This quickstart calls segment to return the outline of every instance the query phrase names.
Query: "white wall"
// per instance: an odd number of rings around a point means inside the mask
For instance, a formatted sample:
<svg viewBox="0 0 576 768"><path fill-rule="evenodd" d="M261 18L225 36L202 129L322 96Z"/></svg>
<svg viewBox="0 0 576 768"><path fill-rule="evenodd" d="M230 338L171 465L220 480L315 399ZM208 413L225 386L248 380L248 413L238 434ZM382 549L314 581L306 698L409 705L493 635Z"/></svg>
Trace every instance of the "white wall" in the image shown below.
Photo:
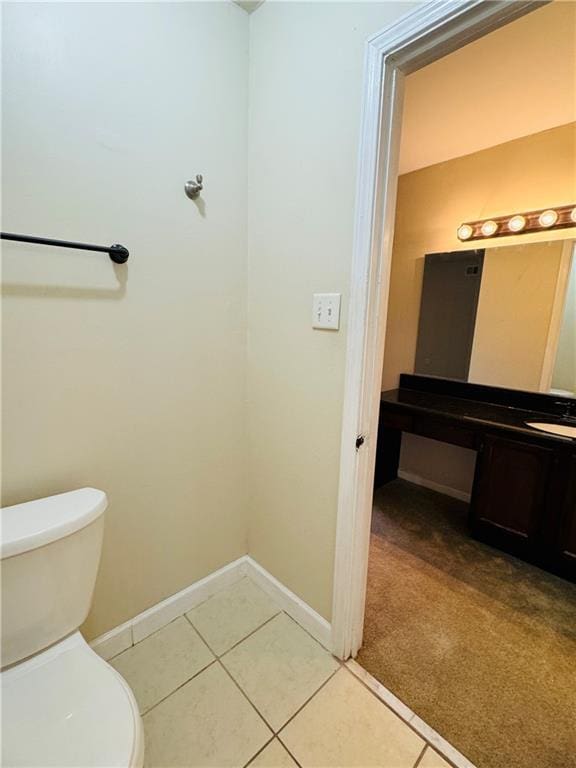
<svg viewBox="0 0 576 768"><path fill-rule="evenodd" d="M232 3L26 3L4 5L3 229L108 244L118 240L132 251L127 267L114 268L106 256L6 243L4 249L4 504L87 485L104 488L109 496L104 551L88 635L101 633L247 551L244 476L246 185L248 15ZM205 174L205 208L185 198L182 185L197 172Z"/></svg>
<svg viewBox="0 0 576 768"><path fill-rule="evenodd" d="M250 86L248 333L249 538L251 555L325 617L330 619L346 336L359 125L365 40L414 8L414 3L269 3L260 7L251 17ZM343 293L341 332L314 331L311 327L312 294L317 290Z"/></svg>

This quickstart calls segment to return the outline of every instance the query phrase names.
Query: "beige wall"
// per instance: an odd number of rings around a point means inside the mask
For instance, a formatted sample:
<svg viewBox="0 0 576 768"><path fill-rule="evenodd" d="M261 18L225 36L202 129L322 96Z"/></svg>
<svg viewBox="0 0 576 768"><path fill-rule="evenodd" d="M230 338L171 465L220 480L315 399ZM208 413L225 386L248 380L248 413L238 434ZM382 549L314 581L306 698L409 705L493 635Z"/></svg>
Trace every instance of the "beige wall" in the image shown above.
<svg viewBox="0 0 576 768"><path fill-rule="evenodd" d="M563 241L555 241L486 249L485 253L468 380L473 382L533 391L540 390L563 250Z"/></svg>
<svg viewBox="0 0 576 768"><path fill-rule="evenodd" d="M397 387L400 372L413 372L416 344L424 259L425 253L469 249L471 245L459 242L455 231L460 222L566 203L576 199L576 124L569 124L400 176L399 183L382 388L386 390ZM400 466L406 472L468 492L471 488L473 465L468 455L455 460L454 450L436 445L437 452L432 463L425 443L413 436L405 436ZM503 246L565 239L570 232L559 230L550 233L501 238L494 242L494 255Z"/></svg>
<svg viewBox="0 0 576 768"><path fill-rule="evenodd" d="M109 496L102 564L87 632L94 637L246 552L244 466L247 77L248 15L232 3L23 3L4 5L3 229L102 243L118 241L131 248L130 262L115 270L106 256L12 244L4 246L4 455L3 460L4 504L87 485L104 488ZM205 173L205 209L184 197L183 182L198 172Z"/></svg>
<svg viewBox="0 0 576 768"><path fill-rule="evenodd" d="M576 2L560 0L548 4L406 77L400 161L400 172L405 173L453 158L458 157L576 120Z"/></svg>
<svg viewBox="0 0 576 768"><path fill-rule="evenodd" d="M365 39L413 8L415 4L375 3L270 3L265 3L251 16L249 196L250 200L248 335L248 390L250 551L268 570L325 617L330 619L338 480L349 274L351 260L355 186ZM343 313L340 333L316 331L311 328L311 304L314 291L333 291L343 293Z"/></svg>

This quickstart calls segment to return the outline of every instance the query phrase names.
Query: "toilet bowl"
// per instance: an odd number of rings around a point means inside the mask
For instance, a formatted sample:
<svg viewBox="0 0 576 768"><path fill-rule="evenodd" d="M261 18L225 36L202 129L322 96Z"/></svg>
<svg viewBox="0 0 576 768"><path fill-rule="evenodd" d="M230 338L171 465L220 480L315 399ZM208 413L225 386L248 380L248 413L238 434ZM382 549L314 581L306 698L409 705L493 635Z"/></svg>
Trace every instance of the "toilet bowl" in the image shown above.
<svg viewBox="0 0 576 768"><path fill-rule="evenodd" d="M101 491L85 488L79 490L2 509L1 560L2 617L0 682L2 694L2 766L98 768L142 768L144 755L142 722L132 691L119 674L90 648L78 630L89 610L100 556L106 495Z"/></svg>

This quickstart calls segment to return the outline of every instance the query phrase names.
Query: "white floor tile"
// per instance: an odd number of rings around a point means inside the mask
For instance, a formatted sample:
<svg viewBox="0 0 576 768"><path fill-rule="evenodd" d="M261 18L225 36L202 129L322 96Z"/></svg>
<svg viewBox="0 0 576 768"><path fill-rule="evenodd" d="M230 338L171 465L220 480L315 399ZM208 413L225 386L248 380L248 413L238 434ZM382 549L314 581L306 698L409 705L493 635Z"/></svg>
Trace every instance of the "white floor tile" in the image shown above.
<svg viewBox="0 0 576 768"><path fill-rule="evenodd" d="M215 595L186 614L216 655L222 654L278 613L280 609L271 598L248 578L242 580Z"/></svg>
<svg viewBox="0 0 576 768"><path fill-rule="evenodd" d="M445 760L435 751L430 747L428 747L425 752L423 757L418 766L418 768L451 768L451 765Z"/></svg>
<svg viewBox="0 0 576 768"><path fill-rule="evenodd" d="M249 764L249 768L298 768L297 764L282 744L276 738Z"/></svg>
<svg viewBox="0 0 576 768"><path fill-rule="evenodd" d="M178 690L144 716L144 724L146 745L145 764L148 768L231 768L244 766L272 736L271 732L220 665L215 663Z"/></svg>
<svg viewBox="0 0 576 768"><path fill-rule="evenodd" d="M412 768L426 743L371 693L347 670L342 668L335 675L279 734L280 739L304 768L371 768Z"/></svg>
<svg viewBox="0 0 576 768"><path fill-rule="evenodd" d="M141 712L145 712L213 661L215 657L184 617L180 617L165 627L119 655L109 663L124 677L134 692Z"/></svg>
<svg viewBox="0 0 576 768"><path fill-rule="evenodd" d="M273 619L222 657L222 662L230 672L262 715L275 730L279 729L329 677L338 667L336 660L292 620L283 613Z"/></svg>

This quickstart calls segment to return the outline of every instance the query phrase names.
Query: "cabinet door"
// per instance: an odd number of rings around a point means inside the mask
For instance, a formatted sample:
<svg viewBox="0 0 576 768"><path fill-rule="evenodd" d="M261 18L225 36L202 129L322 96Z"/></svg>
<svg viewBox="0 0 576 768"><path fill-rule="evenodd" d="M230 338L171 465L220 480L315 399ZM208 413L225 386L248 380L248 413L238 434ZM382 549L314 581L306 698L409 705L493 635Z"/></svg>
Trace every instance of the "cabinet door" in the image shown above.
<svg viewBox="0 0 576 768"><path fill-rule="evenodd" d="M552 472L554 452L550 449L515 440L487 436L478 457L471 511L471 528L474 536L509 552L533 560L538 560L541 543L541 530L546 508L547 494Z"/></svg>
<svg viewBox="0 0 576 768"><path fill-rule="evenodd" d="M559 527L555 557L555 569L568 578L576 581L576 456L570 456L569 467L562 506L562 514Z"/></svg>

